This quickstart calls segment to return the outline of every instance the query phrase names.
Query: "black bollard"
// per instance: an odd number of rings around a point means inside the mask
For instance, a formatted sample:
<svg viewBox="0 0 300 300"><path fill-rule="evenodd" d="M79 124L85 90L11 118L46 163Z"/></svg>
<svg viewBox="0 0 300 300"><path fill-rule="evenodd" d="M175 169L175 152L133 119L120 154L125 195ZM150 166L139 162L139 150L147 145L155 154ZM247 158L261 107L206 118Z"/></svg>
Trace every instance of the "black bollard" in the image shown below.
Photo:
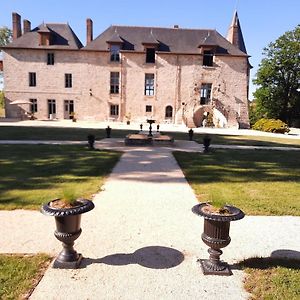
<svg viewBox="0 0 300 300"><path fill-rule="evenodd" d="M106 132L106 137L109 138L111 137L111 128L108 126L107 125Z"/></svg>
<svg viewBox="0 0 300 300"><path fill-rule="evenodd" d="M194 132L191 128L188 132L190 142L191 141L193 140L193 136Z"/></svg>
<svg viewBox="0 0 300 300"><path fill-rule="evenodd" d="M159 132L160 126L158 123L157 128L157 134Z"/></svg>
<svg viewBox="0 0 300 300"><path fill-rule="evenodd" d="M88 141L89 149L92 149L90 150L94 149L95 136L91 134L87 136Z"/></svg>
<svg viewBox="0 0 300 300"><path fill-rule="evenodd" d="M205 135L203 139L204 153L205 153L209 152L209 148L211 140L211 138L209 136Z"/></svg>
<svg viewBox="0 0 300 300"><path fill-rule="evenodd" d="M143 126L143 124L140 124L140 129L142 132Z"/></svg>

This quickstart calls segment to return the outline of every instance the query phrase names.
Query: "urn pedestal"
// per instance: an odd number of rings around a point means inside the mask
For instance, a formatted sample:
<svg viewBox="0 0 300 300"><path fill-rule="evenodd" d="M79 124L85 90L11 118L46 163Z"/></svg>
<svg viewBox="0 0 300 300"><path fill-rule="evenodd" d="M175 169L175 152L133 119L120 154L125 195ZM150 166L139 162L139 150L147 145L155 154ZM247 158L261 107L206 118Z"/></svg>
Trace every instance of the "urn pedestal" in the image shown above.
<svg viewBox="0 0 300 300"><path fill-rule="evenodd" d="M201 236L202 240L206 245L210 247L208 250L209 255L209 259L201 259L199 260L204 275L223 275L227 276L232 275L232 273L227 263L220 261L220 255L224 252L220 249L226 247L230 243L231 239L229 235L230 226L230 222L244 218L244 213L239 209L233 206L226 205L225 207L226 213L223 214L219 213L215 213L210 211L211 205L208 203L202 203L193 207L192 210L197 215L204 217L204 230Z"/></svg>
<svg viewBox="0 0 300 300"><path fill-rule="evenodd" d="M91 201L83 199L79 199L76 201L82 204L71 208L60 208L60 209L51 207L50 202L42 206L41 212L46 215L55 217L56 229L54 234L57 239L62 242L63 249L59 254L55 260L53 266L54 268L73 269L78 267L82 259L82 255L77 252L74 248L74 242L80 235L82 231L81 226L81 214L89 211L93 209L95 205Z"/></svg>

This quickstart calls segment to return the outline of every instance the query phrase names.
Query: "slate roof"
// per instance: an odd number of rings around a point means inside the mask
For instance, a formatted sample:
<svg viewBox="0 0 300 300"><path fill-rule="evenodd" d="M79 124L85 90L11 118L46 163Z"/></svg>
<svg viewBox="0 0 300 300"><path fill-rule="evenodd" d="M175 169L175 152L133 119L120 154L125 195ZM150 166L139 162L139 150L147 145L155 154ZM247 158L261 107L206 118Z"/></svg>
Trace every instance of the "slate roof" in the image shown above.
<svg viewBox="0 0 300 300"><path fill-rule="evenodd" d="M247 56L247 54L236 47L215 30L207 29L185 29L145 27L121 26L112 25L108 28L95 39L85 47L81 49L85 50L104 51L109 49L108 42L115 32L117 32L119 36L123 41L122 50L140 51L144 51L144 44L148 44L150 37L153 44L156 40L158 43L158 51L174 53L191 54L199 54L199 47L204 46L212 45L216 46L216 54L225 54L243 56Z"/></svg>
<svg viewBox="0 0 300 300"><path fill-rule="evenodd" d="M247 52L244 41L242 32L241 27L238 16L237 11L235 11L232 22L231 26L235 26L237 28L238 34L238 46L240 50L246 53L248 53Z"/></svg>
<svg viewBox="0 0 300 300"><path fill-rule="evenodd" d="M42 24L28 32L24 34L20 37L2 48L19 48L54 49L65 49L76 50L82 48L83 46L79 39L68 24L54 24L48 23L50 24ZM48 46L44 45L39 46L39 32L50 32L52 35L52 44Z"/></svg>

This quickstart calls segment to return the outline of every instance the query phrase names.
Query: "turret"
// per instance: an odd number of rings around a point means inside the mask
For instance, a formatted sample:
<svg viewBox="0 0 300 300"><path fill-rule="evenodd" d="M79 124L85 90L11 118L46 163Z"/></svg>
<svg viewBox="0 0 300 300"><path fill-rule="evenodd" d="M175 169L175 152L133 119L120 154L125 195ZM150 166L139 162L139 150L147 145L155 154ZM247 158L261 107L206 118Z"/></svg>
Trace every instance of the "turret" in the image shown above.
<svg viewBox="0 0 300 300"><path fill-rule="evenodd" d="M247 53L245 45L241 28L238 16L237 11L235 11L233 17L232 21L227 34L227 40L238 48L245 53Z"/></svg>

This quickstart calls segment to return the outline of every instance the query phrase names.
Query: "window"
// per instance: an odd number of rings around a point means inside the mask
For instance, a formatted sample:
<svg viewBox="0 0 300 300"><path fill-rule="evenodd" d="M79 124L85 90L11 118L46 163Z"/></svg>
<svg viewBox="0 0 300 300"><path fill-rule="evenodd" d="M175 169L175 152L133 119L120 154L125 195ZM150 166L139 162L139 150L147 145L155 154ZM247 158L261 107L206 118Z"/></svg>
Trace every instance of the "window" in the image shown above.
<svg viewBox="0 0 300 300"><path fill-rule="evenodd" d="M68 73L66 73L65 76L65 88L72 88L72 74Z"/></svg>
<svg viewBox="0 0 300 300"><path fill-rule="evenodd" d="M36 86L36 73L34 72L29 72L29 86L34 87L32 86Z"/></svg>
<svg viewBox="0 0 300 300"><path fill-rule="evenodd" d="M172 106L167 106L165 110L165 118L172 118L173 114L173 110Z"/></svg>
<svg viewBox="0 0 300 300"><path fill-rule="evenodd" d="M146 105L146 112L152 112L152 106L150 105Z"/></svg>
<svg viewBox="0 0 300 300"><path fill-rule="evenodd" d="M111 105L110 108L110 115L113 116L118 116L119 114L119 105Z"/></svg>
<svg viewBox="0 0 300 300"><path fill-rule="evenodd" d="M146 63L155 63L155 48L146 48Z"/></svg>
<svg viewBox="0 0 300 300"><path fill-rule="evenodd" d="M120 60L120 46L118 45L111 45L110 48L110 61L115 62L119 62Z"/></svg>
<svg viewBox="0 0 300 300"><path fill-rule="evenodd" d="M145 74L145 95L148 96L153 96L154 94L154 74Z"/></svg>
<svg viewBox="0 0 300 300"><path fill-rule="evenodd" d="M201 85L200 96L200 104L203 105L208 104L210 100L211 96L211 94L212 84L208 83L204 83Z"/></svg>
<svg viewBox="0 0 300 300"><path fill-rule="evenodd" d="M37 106L37 99L30 99L30 101L32 104L30 106L30 112L32 113L36 113L38 111Z"/></svg>
<svg viewBox="0 0 300 300"><path fill-rule="evenodd" d="M47 53L47 65L54 65L54 53Z"/></svg>
<svg viewBox="0 0 300 300"><path fill-rule="evenodd" d="M204 51L203 54L203 65L206 66L213 66L213 52L211 51Z"/></svg>
<svg viewBox="0 0 300 300"><path fill-rule="evenodd" d="M111 72L110 75L110 93L113 94L119 94L119 72Z"/></svg>

